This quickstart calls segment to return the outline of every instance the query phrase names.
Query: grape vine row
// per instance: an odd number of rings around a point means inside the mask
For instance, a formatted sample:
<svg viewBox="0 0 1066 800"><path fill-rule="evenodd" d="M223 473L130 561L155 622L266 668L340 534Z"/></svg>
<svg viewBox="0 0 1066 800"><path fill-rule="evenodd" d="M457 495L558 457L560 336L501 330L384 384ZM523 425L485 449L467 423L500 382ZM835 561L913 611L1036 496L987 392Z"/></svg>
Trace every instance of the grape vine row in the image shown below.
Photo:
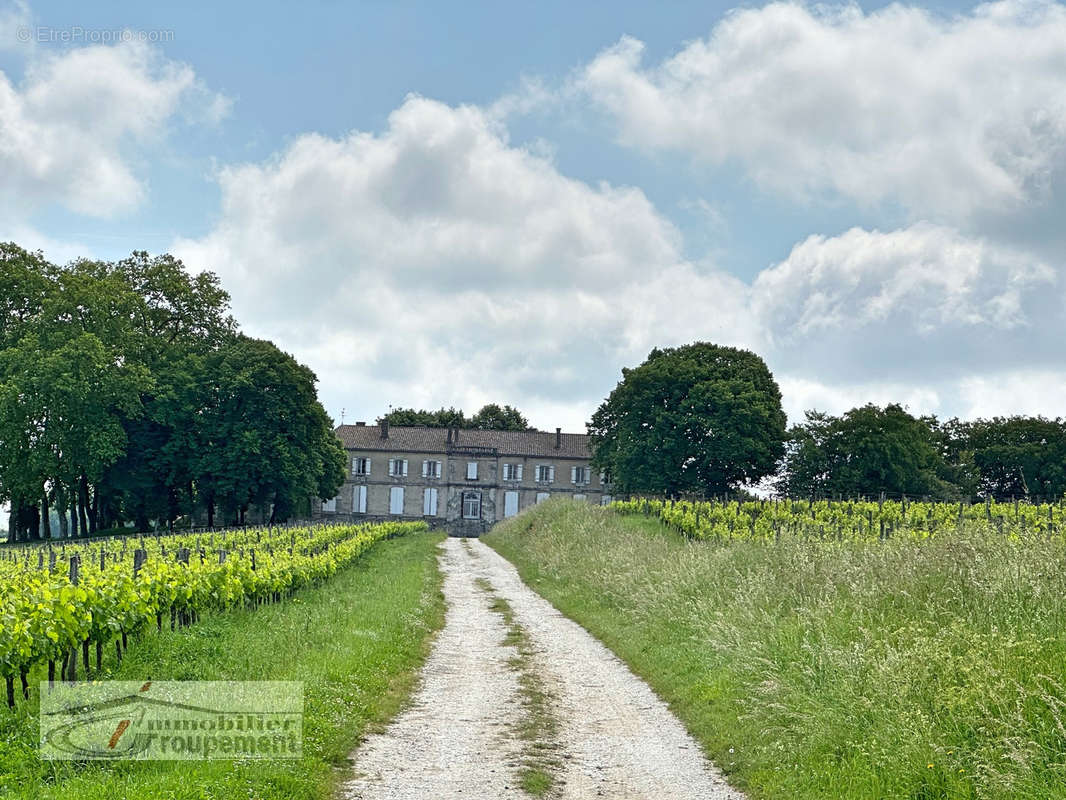
<svg viewBox="0 0 1066 800"><path fill-rule="evenodd" d="M250 529L223 533L128 537L99 542L55 543L9 549L0 554L0 673L6 681L8 706L15 705L15 678L20 678L23 697L29 697L27 674L37 664L48 663L48 681L54 680L58 663L61 679L76 680L79 647L84 671L90 670L90 645L95 645L98 670L105 645L114 640L116 656L120 658L130 638L154 626L161 629L168 618L172 628L193 624L203 612L280 600L298 589L324 581L381 540L427 529L425 523L385 523Z"/></svg>

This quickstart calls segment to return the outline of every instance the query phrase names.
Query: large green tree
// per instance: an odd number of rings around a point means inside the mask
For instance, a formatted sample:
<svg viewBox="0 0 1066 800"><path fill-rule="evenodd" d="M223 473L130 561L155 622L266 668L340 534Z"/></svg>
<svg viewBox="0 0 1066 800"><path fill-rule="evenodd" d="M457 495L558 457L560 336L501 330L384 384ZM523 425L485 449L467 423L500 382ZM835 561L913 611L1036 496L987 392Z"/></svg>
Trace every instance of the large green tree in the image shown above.
<svg viewBox="0 0 1066 800"><path fill-rule="evenodd" d="M250 504L273 504L273 517L287 517L294 509L307 514L306 502L310 497L329 498L335 496L344 480L345 454L332 429L332 423L316 398L314 373L269 342L240 336L206 358L203 371L204 409L198 428L200 456L196 470L197 482L207 504L211 523L217 508L227 513L228 521L241 523Z"/></svg>
<svg viewBox="0 0 1066 800"><path fill-rule="evenodd" d="M596 412L588 426L593 451L593 466L606 471L619 493L642 492L664 494L695 493L708 496L756 482L772 473L783 453L786 425L780 391L764 361L753 352L701 342L679 348L654 349L639 367L623 370L623 379Z"/></svg>
<svg viewBox="0 0 1066 800"><path fill-rule="evenodd" d="M122 419L140 415L139 393L151 384L151 375L132 353L137 337L133 320L139 298L107 264L82 260L62 270L49 270L50 281L37 313L22 323L19 337L0 353L0 481L13 497L13 508L27 503L41 506L46 527L50 498L58 502L61 514L70 507L80 530L94 531L102 508L101 478L127 448Z"/></svg>
<svg viewBox="0 0 1066 800"><path fill-rule="evenodd" d="M816 412L807 412L805 423L791 428L782 472L781 487L786 494L793 496L872 496L884 492L892 496L901 495L951 497L958 494L957 488L944 480L945 466L935 430L935 419L914 417L897 404L881 408L871 404L851 410L839 417Z"/></svg>
<svg viewBox="0 0 1066 800"><path fill-rule="evenodd" d="M79 260L60 268L13 244L0 244L0 502L10 502L9 539L50 535L49 520L56 514L60 535L82 535L133 520L141 530L221 504L231 519L242 520L250 503L272 505L275 520L307 513L310 496L329 497L343 480L343 453L315 393L313 374L269 344L241 337L228 311L228 296L211 273L192 274L175 258L138 252L117 263Z"/></svg>
<svg viewBox="0 0 1066 800"><path fill-rule="evenodd" d="M1066 493L1066 420L1014 416L1001 417L958 424L955 439L955 448L970 458L977 473L976 486L978 494L997 498L1030 497L1042 500L1058 500Z"/></svg>
<svg viewBox="0 0 1066 800"><path fill-rule="evenodd" d="M229 297L213 274L204 272L193 275L186 271L182 262L167 254L151 258L146 252L136 252L116 265L118 272L142 301L135 316L138 332L137 357L150 371L154 379L151 388L142 393L143 415L123 420L129 444L123 457L108 471L107 486L121 497L123 508L141 530L147 530L152 519L167 525L183 514L193 514L196 504L194 466L201 453L194 434L201 415L203 360L235 337L237 325L228 312Z"/></svg>

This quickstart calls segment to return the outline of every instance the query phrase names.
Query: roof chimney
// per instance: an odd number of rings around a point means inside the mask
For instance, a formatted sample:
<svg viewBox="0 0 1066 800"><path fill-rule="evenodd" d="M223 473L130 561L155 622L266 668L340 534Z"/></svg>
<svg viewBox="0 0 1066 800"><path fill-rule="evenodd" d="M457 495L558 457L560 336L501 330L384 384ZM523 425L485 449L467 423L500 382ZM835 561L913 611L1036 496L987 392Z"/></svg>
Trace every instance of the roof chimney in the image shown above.
<svg viewBox="0 0 1066 800"><path fill-rule="evenodd" d="M452 428L449 426L447 430L447 443L450 444L452 443Z"/></svg>
<svg viewBox="0 0 1066 800"><path fill-rule="evenodd" d="M358 421L355 423L357 427L365 427L366 424L365 421Z"/></svg>
<svg viewBox="0 0 1066 800"><path fill-rule="evenodd" d="M555 449L561 449L561 427L556 427Z"/></svg>
<svg viewBox="0 0 1066 800"><path fill-rule="evenodd" d="M460 429L458 425L454 425L454 430L453 439L454 443L458 444L459 440L459 435Z"/></svg>
<svg viewBox="0 0 1066 800"><path fill-rule="evenodd" d="M380 426L380 434L382 439L388 439L389 435L389 422L386 420L382 420Z"/></svg>

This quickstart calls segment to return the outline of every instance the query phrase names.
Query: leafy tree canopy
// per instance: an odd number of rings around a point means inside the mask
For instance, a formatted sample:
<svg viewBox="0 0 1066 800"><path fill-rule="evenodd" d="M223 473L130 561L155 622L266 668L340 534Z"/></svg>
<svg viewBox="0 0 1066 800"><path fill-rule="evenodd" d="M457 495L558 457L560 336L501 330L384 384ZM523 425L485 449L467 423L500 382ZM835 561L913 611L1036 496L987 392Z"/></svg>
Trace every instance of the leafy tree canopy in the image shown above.
<svg viewBox="0 0 1066 800"><path fill-rule="evenodd" d="M594 453L593 466L608 472L617 491L669 494L697 493L709 496L757 481L772 473L783 453L786 425L779 389L764 361L753 352L701 342L679 348L654 349L639 367L623 370L623 379L595 413L588 427Z"/></svg>
<svg viewBox="0 0 1066 800"><path fill-rule="evenodd" d="M808 411L805 423L790 429L786 456L782 473L782 487L787 494L794 496L875 496L882 492L894 496L902 494L952 496L956 491L939 477L944 471L944 461L934 431L934 420L913 417L899 405L889 405L883 408L868 405L851 410L839 417Z"/></svg>
<svg viewBox="0 0 1066 800"><path fill-rule="evenodd" d="M314 375L271 344L242 337L228 310L229 297L211 272L192 274L174 257L137 252L117 263L78 260L60 268L12 243L0 243L0 500L12 503L8 537L35 538L55 513L63 535L91 532L132 520L142 529L203 511L212 519L216 506L241 521L250 503L273 504L275 518L307 513L310 496L333 497L343 480L344 456L329 419L316 398Z"/></svg>
<svg viewBox="0 0 1066 800"><path fill-rule="evenodd" d="M398 426L419 426L440 428L455 427L491 430L531 430L527 420L516 408L509 405L487 404L471 417L466 417L463 411L452 407L435 411L418 410L411 408L395 408L382 417L381 421Z"/></svg>

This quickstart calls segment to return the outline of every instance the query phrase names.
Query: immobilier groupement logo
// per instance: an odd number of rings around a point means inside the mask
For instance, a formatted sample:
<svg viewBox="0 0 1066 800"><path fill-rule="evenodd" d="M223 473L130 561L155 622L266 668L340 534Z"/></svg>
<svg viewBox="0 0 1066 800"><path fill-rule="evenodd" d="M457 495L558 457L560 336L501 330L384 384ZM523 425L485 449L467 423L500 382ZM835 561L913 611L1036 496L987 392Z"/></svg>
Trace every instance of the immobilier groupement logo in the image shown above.
<svg viewBox="0 0 1066 800"><path fill-rule="evenodd" d="M124 760L287 759L302 756L303 682L224 681L218 682L174 681L145 682L109 681L96 682L41 684L40 756L52 760Z"/></svg>

